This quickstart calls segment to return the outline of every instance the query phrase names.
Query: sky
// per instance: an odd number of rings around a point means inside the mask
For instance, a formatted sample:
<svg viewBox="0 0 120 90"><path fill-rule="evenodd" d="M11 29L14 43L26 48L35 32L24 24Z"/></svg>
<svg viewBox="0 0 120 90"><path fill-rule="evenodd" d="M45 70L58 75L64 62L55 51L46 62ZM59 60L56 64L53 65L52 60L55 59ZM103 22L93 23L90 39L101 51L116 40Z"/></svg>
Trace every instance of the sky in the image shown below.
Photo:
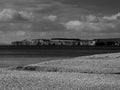
<svg viewBox="0 0 120 90"><path fill-rule="evenodd" d="M107 38L120 38L120 0L0 0L0 43L9 43L13 41L16 41L26 39L47 38L75 38L86 39Z"/></svg>

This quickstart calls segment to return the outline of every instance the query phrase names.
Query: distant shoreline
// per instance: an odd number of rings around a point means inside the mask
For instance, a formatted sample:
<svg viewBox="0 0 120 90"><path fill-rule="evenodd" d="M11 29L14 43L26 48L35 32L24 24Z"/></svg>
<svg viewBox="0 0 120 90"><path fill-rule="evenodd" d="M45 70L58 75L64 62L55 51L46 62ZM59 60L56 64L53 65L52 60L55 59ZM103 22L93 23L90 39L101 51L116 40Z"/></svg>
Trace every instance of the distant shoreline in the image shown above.
<svg viewBox="0 0 120 90"><path fill-rule="evenodd" d="M6 45L2 45L4 46L0 46L0 57L23 57L21 56L26 57L73 57L84 56L98 54L113 53L115 53L120 52L120 47L106 47L108 46L104 47L106 46L102 47L90 46L40 46L42 47L38 46L16 46Z"/></svg>

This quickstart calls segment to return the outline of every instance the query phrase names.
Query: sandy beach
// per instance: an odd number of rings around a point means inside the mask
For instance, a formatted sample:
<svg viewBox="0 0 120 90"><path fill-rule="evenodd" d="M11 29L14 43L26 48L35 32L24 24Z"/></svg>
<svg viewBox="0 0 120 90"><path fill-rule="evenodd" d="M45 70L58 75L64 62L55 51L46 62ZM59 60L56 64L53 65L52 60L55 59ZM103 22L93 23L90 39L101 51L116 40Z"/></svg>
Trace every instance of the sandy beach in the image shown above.
<svg viewBox="0 0 120 90"><path fill-rule="evenodd" d="M3 90L119 90L120 88L120 75L119 77L120 71L120 53L116 53L112 54L113 53L109 54L104 54L88 56L84 56L68 59L69 58L63 59L59 59L50 61L46 61L39 63L26 65L20 66L15 66L11 67L3 68L0 69L0 89Z"/></svg>

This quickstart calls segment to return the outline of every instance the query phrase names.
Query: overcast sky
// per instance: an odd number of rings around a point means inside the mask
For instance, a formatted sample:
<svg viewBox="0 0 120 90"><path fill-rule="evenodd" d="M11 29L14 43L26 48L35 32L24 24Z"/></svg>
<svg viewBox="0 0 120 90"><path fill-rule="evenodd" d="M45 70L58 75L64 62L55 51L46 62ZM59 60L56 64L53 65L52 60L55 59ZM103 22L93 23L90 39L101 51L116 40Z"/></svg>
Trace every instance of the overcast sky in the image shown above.
<svg viewBox="0 0 120 90"><path fill-rule="evenodd" d="M120 0L0 0L0 43L8 43L12 41L19 40L37 38L54 38L58 37L58 38L62 37L73 38L90 39L99 38L120 38Z"/></svg>

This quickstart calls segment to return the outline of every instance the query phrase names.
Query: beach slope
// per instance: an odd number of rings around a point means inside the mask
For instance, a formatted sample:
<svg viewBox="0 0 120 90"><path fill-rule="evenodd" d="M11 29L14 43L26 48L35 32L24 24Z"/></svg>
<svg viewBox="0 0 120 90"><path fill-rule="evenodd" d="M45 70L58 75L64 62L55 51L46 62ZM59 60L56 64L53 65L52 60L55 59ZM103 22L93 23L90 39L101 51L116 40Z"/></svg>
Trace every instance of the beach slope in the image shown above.
<svg viewBox="0 0 120 90"><path fill-rule="evenodd" d="M81 57L74 58L70 59L58 60L48 61L36 64L32 64L30 65L13 67L5 68L0 70L0 89L3 90L119 90L120 88L120 53L115 53L113 54L106 54L96 55Z"/></svg>

